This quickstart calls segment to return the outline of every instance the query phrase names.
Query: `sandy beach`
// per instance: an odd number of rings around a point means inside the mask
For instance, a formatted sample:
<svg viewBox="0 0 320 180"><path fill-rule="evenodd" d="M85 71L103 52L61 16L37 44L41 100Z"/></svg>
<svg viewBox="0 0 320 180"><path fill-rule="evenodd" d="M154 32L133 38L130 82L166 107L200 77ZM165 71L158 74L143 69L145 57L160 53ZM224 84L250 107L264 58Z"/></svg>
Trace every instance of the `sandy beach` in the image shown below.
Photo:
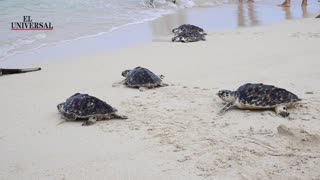
<svg viewBox="0 0 320 180"><path fill-rule="evenodd" d="M320 84L319 57L320 19L308 18L283 22L270 25L215 32L208 32L207 41L192 43L170 43L171 36L164 35L151 42L110 52L90 54L56 59L35 64L42 67L42 71L17 75L4 76L0 78L1 89L0 98L2 102L0 106L2 124L0 128L0 179L184 179L320 179ZM246 82L259 82L284 88L298 95L303 101L294 108L289 109L290 118L282 118L275 115L274 111L229 110L223 117L216 114L225 104L215 95L219 89L235 89ZM65 122L58 113L56 105L77 92L86 93L96 96L117 108L120 114L126 114L130 119L123 121L119 120L101 121L90 127L82 127L80 122ZM155 73L165 75L164 81L170 86L143 91L122 87L112 87L113 83L122 81L121 71L137 66L147 67Z"/></svg>

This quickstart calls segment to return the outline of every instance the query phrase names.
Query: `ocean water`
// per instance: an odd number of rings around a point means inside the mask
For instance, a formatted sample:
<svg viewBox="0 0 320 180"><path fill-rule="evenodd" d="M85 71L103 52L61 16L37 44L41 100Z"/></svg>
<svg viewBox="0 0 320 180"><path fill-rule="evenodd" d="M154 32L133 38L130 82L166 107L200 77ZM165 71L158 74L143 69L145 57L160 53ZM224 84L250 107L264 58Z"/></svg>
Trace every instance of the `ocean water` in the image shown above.
<svg viewBox="0 0 320 180"><path fill-rule="evenodd" d="M155 19L167 14L173 13L179 9L195 6L203 6L219 4L226 0L177 0L177 5L165 0L154 0L154 6L149 5L148 0L60 0L0 0L0 60L10 55L47 45L73 40L90 36L96 36L110 32L116 29L127 25L144 22ZM51 31L15 31L11 30L11 22L23 22L23 16L31 16L32 22L51 22L54 29Z"/></svg>
<svg viewBox="0 0 320 180"><path fill-rule="evenodd" d="M80 42L75 40L90 37L101 37L106 34L129 25L136 24L156 19L168 14L173 14L188 20L186 21L180 20L179 23L195 23L201 25L201 27L213 30L225 27L244 27L264 24L270 22L274 22L286 19L310 17L310 13L318 13L320 9L318 1L308 1L308 7L304 9L300 7L301 0L292 0L292 8L282 8L275 5L282 3L282 0L255 0L254 4L245 3L244 5L238 4L238 0L176 0L176 5L168 0L154 0L154 6L149 5L149 0L42 0L0 0L0 63L12 55L44 46L66 42ZM23 16L30 16L33 22L51 22L54 29L50 31L15 31L11 30L11 22L23 22ZM167 27L160 24L155 26L157 31L169 31ZM188 10L197 9L192 7L198 7L201 11L192 12ZM215 8L222 4L228 4L223 6L228 8ZM198 14L196 15L191 15L187 12ZM128 31L128 37L133 36ZM186 12L180 10L188 8Z"/></svg>

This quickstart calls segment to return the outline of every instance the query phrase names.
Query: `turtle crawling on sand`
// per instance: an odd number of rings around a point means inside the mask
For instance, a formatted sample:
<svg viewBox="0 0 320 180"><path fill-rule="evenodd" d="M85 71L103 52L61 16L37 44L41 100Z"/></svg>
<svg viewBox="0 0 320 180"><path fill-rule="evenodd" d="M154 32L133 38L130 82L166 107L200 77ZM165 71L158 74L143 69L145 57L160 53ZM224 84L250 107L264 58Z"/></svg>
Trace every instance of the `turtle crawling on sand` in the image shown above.
<svg viewBox="0 0 320 180"><path fill-rule="evenodd" d="M163 75L159 75L159 76L156 75L148 69L147 68L139 67L139 66L131 70L126 70L122 72L122 76L126 77L124 78L126 79L122 82L129 87L137 88L141 88L139 89L142 90L145 88L152 88L164 86L167 86L167 84L161 82L164 77Z"/></svg>
<svg viewBox="0 0 320 180"><path fill-rule="evenodd" d="M88 126L94 124L97 120L110 119L127 119L127 116L121 116L116 114L117 110L105 102L95 97L85 94L83 94L77 93L67 99L66 102L61 103L57 105L58 110L63 116L65 118L70 121L74 121L80 119L88 119L81 125L84 126Z"/></svg>
<svg viewBox="0 0 320 180"><path fill-rule="evenodd" d="M177 35L183 32L198 32L200 34L207 35L202 28L199 27L194 25L188 24L184 24L180 26L177 28L175 28L171 31L176 35Z"/></svg>
<svg viewBox="0 0 320 180"><path fill-rule="evenodd" d="M173 34L174 32L175 37L172 38L172 42L194 42L198 41L205 40L205 35L207 35L202 28L198 27L194 25L188 24L184 24L172 30Z"/></svg>
<svg viewBox="0 0 320 180"><path fill-rule="evenodd" d="M149 0L149 4L152 6L155 6L154 1L155 0ZM176 4L176 0L166 0L171 2L175 4Z"/></svg>
<svg viewBox="0 0 320 180"><path fill-rule="evenodd" d="M206 39L204 34L200 34L199 32L182 32L180 33L176 36L172 38L172 42L181 42L185 43L190 42L194 42L203 40L204 42Z"/></svg>
<svg viewBox="0 0 320 180"><path fill-rule="evenodd" d="M242 109L274 109L277 115L280 115L281 117L285 117L289 116L289 112L287 111L287 107L291 106L302 100L294 94L284 89L269 85L261 84L263 83L255 84L248 83L239 87L236 91L224 90L218 91L217 95L224 101L228 103L221 109L220 114L225 113L229 108L236 107Z"/></svg>

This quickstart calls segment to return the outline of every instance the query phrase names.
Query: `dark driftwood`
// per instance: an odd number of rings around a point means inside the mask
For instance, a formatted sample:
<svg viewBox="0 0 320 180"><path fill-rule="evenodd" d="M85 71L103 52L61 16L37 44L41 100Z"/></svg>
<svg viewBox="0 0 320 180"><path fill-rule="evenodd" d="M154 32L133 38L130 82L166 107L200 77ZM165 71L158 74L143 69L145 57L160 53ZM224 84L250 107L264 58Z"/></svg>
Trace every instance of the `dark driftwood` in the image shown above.
<svg viewBox="0 0 320 180"><path fill-rule="evenodd" d="M1 69L0 67L0 76L3 75L13 74L24 73L36 71L38 71L42 69L39 67L35 67L37 68L33 68L19 69Z"/></svg>

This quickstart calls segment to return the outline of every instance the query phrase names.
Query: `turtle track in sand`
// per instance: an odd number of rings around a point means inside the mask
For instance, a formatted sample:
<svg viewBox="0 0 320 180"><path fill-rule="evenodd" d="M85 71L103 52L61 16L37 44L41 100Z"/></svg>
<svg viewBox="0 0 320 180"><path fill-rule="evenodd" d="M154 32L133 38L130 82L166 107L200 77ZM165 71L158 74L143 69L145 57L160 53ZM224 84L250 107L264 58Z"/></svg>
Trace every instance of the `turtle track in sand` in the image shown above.
<svg viewBox="0 0 320 180"><path fill-rule="evenodd" d="M265 179L302 179L306 173L315 178L320 178L320 171L318 167L320 163L320 145L319 136L313 127L319 126L320 114L320 101L313 101L311 96L305 98L304 103L295 108L288 109L291 114L289 119L277 117L273 111L251 111L232 109L222 117L216 114L224 104L216 96L217 88L210 89L197 87L190 87L179 85L173 85L159 89L148 90L120 104L129 116L126 125L131 130L139 130L147 134L159 144L159 153L168 153L176 162L176 168L182 168L203 177L225 177L247 179L254 179L258 178Z"/></svg>

